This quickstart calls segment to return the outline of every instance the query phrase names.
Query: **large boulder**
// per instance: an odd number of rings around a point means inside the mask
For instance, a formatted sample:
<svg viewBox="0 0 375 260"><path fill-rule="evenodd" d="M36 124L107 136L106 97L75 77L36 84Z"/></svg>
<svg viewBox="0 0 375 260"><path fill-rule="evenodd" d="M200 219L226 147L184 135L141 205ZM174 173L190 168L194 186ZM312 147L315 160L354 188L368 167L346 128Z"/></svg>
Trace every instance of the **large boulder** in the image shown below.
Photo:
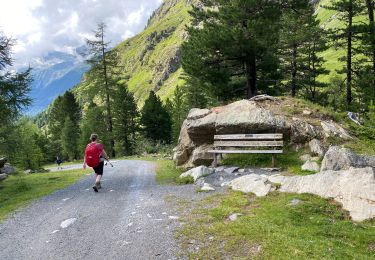
<svg viewBox="0 0 375 260"><path fill-rule="evenodd" d="M338 170L345 170L351 167L359 168L370 167L375 167L375 157L358 155L349 149L336 146L331 146L326 153L322 162L321 171L333 170L337 171Z"/></svg>
<svg viewBox="0 0 375 260"><path fill-rule="evenodd" d="M246 134L269 133L284 133L284 141L288 141L297 147L303 148L308 142L313 153L323 157L325 151L321 141L328 137L333 136L345 139L351 138L344 128L332 121L324 121L318 125L316 120L311 120L307 117L300 117L296 116L292 117L279 115L281 100L270 96L258 96L250 100L241 100L227 105L210 109L192 109L183 124L181 131L178 145L174 150L174 159L177 165L185 168L189 168L201 165L209 165L213 156L207 153L214 141L214 134Z"/></svg>
<svg viewBox="0 0 375 260"><path fill-rule="evenodd" d="M310 160L306 161L302 166L301 169L304 170L308 171L319 172L320 168L319 164L317 162Z"/></svg>
<svg viewBox="0 0 375 260"><path fill-rule="evenodd" d="M304 143L308 142L313 139L319 137L320 134L318 130L314 126L303 120L298 118L292 118L292 121L288 124L290 124L291 140L294 143Z"/></svg>
<svg viewBox="0 0 375 260"><path fill-rule="evenodd" d="M213 137L215 133L215 123L217 114L207 109L192 109L189 113L186 122L186 129L189 136L192 141L196 144L203 144L209 142L213 143Z"/></svg>
<svg viewBox="0 0 375 260"><path fill-rule="evenodd" d="M0 159L0 168L2 168L5 164L7 162L7 158L3 157L1 158Z"/></svg>
<svg viewBox="0 0 375 260"><path fill-rule="evenodd" d="M178 142L178 146L174 149L174 153L173 158L177 165L182 165L186 163L190 158L191 154L193 151L195 147L187 131L187 121L186 119L183 123L180 133L180 134Z"/></svg>
<svg viewBox="0 0 375 260"><path fill-rule="evenodd" d="M10 175L15 173L16 172L14 167L7 163L0 169L0 174L5 174Z"/></svg>
<svg viewBox="0 0 375 260"><path fill-rule="evenodd" d="M337 171L327 171L312 175L287 177L277 176L277 182L282 184L279 191L291 193L309 193L318 195L325 198L332 198L336 201L342 204L344 209L349 211L351 216L354 221L361 221L375 217L375 176L374 169L370 167L358 169L352 168L347 170Z"/></svg>
<svg viewBox="0 0 375 260"><path fill-rule="evenodd" d="M256 174L249 174L251 175L246 175L235 179L230 182L229 182L228 186L232 188L232 189L236 191L240 191L246 193L253 193L257 196L262 197L260 196L265 196L270 192L272 188L271 184L267 182L267 178L264 177Z"/></svg>
<svg viewBox="0 0 375 260"><path fill-rule="evenodd" d="M199 178L207 176L213 173L214 173L214 169L203 166L199 166L199 167L194 168L180 175L180 178L193 177L194 181L197 181Z"/></svg>
<svg viewBox="0 0 375 260"><path fill-rule="evenodd" d="M258 106L256 102L247 100L241 100L228 105L222 108L220 112L217 115L215 126L217 134L250 133L273 133L277 132L282 133L287 132L287 125L286 121L284 117L274 115L271 111L261 108L263 107Z"/></svg>
<svg viewBox="0 0 375 260"><path fill-rule="evenodd" d="M348 139L352 139L352 138L343 127L332 121L322 121L321 124L321 126L326 137L337 137L348 140Z"/></svg>
<svg viewBox="0 0 375 260"><path fill-rule="evenodd" d="M325 152L325 150L320 140L316 139L314 139L309 142L309 147L312 154L320 156L324 156Z"/></svg>
<svg viewBox="0 0 375 260"><path fill-rule="evenodd" d="M270 111L259 106L256 101L242 100L222 107L217 107L210 110L206 109L192 109L183 124L180 134L178 146L174 150L174 159L177 165L188 168L204 164L209 165L213 159L213 155L206 152L211 149L214 139L215 134L275 133L275 132L288 134L289 126L284 117L275 115Z"/></svg>
<svg viewBox="0 0 375 260"><path fill-rule="evenodd" d="M213 155L212 153L208 153L208 151L213 149L213 145L209 144L204 144L194 149L194 150L191 155L191 158L189 164L192 166L197 165L201 165L210 166L213 161Z"/></svg>

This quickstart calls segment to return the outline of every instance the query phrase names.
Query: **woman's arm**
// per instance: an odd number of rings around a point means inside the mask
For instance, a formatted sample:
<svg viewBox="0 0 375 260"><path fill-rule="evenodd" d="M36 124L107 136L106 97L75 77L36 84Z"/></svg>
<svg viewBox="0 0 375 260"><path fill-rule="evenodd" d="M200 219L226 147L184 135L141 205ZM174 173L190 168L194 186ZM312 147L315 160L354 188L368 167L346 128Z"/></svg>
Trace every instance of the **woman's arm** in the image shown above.
<svg viewBox="0 0 375 260"><path fill-rule="evenodd" d="M84 169L86 169L86 162L85 153L84 155L83 168Z"/></svg>
<svg viewBox="0 0 375 260"><path fill-rule="evenodd" d="M109 159L107 154L103 148L102 152L102 156L107 160Z"/></svg>

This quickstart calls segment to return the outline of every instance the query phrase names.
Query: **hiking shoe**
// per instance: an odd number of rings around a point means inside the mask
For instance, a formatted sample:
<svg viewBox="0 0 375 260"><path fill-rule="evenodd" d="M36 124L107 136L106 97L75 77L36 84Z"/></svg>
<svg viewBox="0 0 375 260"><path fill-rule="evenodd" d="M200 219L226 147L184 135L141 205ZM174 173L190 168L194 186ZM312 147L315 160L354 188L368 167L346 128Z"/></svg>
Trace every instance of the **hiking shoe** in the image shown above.
<svg viewBox="0 0 375 260"><path fill-rule="evenodd" d="M98 189L96 185L95 185L92 187L95 192L98 192Z"/></svg>

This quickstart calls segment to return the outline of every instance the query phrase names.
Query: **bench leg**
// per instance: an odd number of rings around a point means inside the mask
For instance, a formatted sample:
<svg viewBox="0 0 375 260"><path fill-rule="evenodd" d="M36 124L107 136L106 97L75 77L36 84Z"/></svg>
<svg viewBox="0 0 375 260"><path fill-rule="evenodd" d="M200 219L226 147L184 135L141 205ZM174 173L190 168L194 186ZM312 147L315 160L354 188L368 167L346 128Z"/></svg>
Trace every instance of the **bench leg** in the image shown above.
<svg viewBox="0 0 375 260"><path fill-rule="evenodd" d="M216 167L217 167L217 155L218 154L214 153L214 157L213 166Z"/></svg>
<svg viewBox="0 0 375 260"><path fill-rule="evenodd" d="M272 167L275 168L276 164L276 154L272 154Z"/></svg>

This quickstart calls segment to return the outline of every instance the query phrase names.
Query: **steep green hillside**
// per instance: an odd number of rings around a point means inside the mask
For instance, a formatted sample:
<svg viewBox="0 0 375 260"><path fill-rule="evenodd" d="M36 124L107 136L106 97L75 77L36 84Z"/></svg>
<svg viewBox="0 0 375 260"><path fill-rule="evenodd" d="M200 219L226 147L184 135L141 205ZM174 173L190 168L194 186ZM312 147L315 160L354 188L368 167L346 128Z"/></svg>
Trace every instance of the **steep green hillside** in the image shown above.
<svg viewBox="0 0 375 260"><path fill-rule="evenodd" d="M180 47L187 35L185 31L186 25L189 23L190 17L188 12L192 3L199 0L165 0L163 4L153 13L144 31L116 46L114 50L118 51L121 68L120 75L128 77L128 87L134 93L139 105L141 105L147 96L150 90L155 90L163 100L170 96L177 85L182 83L180 77L182 71L180 63L181 54ZM322 76L321 80L329 83L329 78L336 74L336 69L341 69L345 64L338 59L345 55L345 50L332 47L321 55L326 59L325 67L330 70L330 74ZM328 29L332 28L336 28L342 25L335 12L321 7L323 5L329 5L334 0L321 0L317 5L316 13L323 27ZM90 89L90 85L84 81L75 89L79 96L85 90ZM366 19L365 17L359 17L362 21Z"/></svg>
<svg viewBox="0 0 375 260"><path fill-rule="evenodd" d="M321 26L327 29L331 29L343 27L343 23L338 19L338 14L334 11L325 9L321 6L330 6L333 0L322 0L317 4L316 11L317 17L320 21ZM336 74L336 70L340 70L346 64L342 61L339 61L339 58L346 55L345 49L342 48L338 49L331 47L321 55L326 59L325 66L329 71L330 69L330 74L322 76L321 80L328 83L329 78ZM366 22L366 15L355 18L354 23Z"/></svg>
<svg viewBox="0 0 375 260"><path fill-rule="evenodd" d="M192 0L165 0L163 4L156 10L150 18L147 26L143 32L123 42L114 48L119 54L121 70L120 74L129 77L128 84L129 89L134 93L138 103L142 103L147 96L150 90L155 90L163 99L169 96L173 91L178 82L182 71L180 67L180 48L181 44L186 37L185 28L189 21L189 10ZM86 82L82 82L76 89L76 94L90 87Z"/></svg>

